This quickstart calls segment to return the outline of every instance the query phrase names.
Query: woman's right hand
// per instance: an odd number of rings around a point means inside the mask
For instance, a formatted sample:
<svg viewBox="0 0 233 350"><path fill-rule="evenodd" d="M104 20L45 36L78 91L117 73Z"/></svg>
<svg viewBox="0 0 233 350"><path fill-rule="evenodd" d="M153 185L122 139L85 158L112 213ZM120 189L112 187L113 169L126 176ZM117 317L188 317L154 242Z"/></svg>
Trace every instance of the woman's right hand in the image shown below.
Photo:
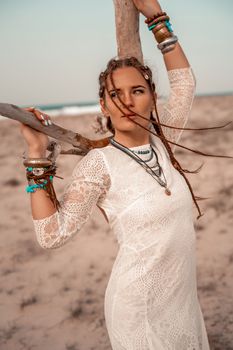
<svg viewBox="0 0 233 350"><path fill-rule="evenodd" d="M20 130L25 140L28 147L28 156L32 158L33 157L45 157L47 148L49 143L49 139L48 136L43 133L37 131L26 125L22 123L20 123ZM44 125L47 126L52 125L52 123L50 117L46 114L32 107L28 108L23 109L25 110L33 113L36 118Z"/></svg>

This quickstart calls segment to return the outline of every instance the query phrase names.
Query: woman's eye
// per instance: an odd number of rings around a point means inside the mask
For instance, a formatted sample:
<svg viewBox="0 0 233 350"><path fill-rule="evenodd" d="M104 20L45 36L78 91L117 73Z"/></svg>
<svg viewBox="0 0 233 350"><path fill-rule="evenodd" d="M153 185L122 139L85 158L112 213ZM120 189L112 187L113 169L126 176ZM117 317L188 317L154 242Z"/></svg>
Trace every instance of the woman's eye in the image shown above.
<svg viewBox="0 0 233 350"><path fill-rule="evenodd" d="M143 93L145 91L141 89L136 89L138 90L134 90L134 93L139 94Z"/></svg>
<svg viewBox="0 0 233 350"><path fill-rule="evenodd" d="M117 97L117 92L111 92L110 95L111 98Z"/></svg>
<svg viewBox="0 0 233 350"><path fill-rule="evenodd" d="M144 90L140 89L137 89L133 91L133 95L134 94L138 95L144 93ZM113 91L110 93L110 97L113 98L115 98L119 96L119 93L115 91Z"/></svg>

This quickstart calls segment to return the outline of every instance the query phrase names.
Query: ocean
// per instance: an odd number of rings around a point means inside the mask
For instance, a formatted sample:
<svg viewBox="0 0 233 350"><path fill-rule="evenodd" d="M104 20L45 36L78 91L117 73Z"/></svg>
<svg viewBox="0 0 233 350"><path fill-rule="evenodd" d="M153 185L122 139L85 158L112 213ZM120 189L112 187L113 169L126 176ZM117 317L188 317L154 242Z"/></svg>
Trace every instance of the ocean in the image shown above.
<svg viewBox="0 0 233 350"><path fill-rule="evenodd" d="M60 115L75 116L84 114L95 113L100 113L100 107L98 102L96 101L92 101L94 102L84 102L72 103L58 104L36 105L32 105L36 108L44 112L53 117L59 116ZM0 120L2 120L6 118L0 115ZM18 107L24 108L30 106L20 106Z"/></svg>

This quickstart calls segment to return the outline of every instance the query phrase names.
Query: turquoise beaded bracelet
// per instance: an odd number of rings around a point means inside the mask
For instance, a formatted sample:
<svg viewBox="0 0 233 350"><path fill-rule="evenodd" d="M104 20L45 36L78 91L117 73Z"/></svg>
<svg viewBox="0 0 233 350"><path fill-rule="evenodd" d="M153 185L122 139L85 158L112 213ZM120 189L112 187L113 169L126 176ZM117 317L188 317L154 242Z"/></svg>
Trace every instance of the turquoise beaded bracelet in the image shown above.
<svg viewBox="0 0 233 350"><path fill-rule="evenodd" d="M42 184L38 184L28 185L26 188L26 192L29 193L34 193L37 188L46 190L46 187L44 183Z"/></svg>
<svg viewBox="0 0 233 350"><path fill-rule="evenodd" d="M165 24L169 32L173 32L171 24L167 19L165 22ZM162 23L163 22L159 22L157 23L152 25L148 27L149 31L150 31L156 27L158 25Z"/></svg>
<svg viewBox="0 0 233 350"><path fill-rule="evenodd" d="M43 183L38 184L34 183L29 183L29 184L26 188L26 192L29 193L34 193L36 188L41 189L47 190L46 189L46 185L48 182L47 180L43 180ZM49 177L50 182L54 181L53 180L53 176L51 174Z"/></svg>

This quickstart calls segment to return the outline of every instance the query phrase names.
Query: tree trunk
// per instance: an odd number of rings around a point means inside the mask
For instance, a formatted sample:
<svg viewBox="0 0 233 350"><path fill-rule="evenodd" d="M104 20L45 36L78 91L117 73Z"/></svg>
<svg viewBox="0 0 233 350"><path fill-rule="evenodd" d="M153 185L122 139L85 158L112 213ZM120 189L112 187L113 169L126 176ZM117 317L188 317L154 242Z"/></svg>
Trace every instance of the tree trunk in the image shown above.
<svg viewBox="0 0 233 350"><path fill-rule="evenodd" d="M115 8L115 17L116 31L116 35L118 50L118 57L132 56L137 57L139 61L143 63L143 57L140 38L139 33L139 13L134 4L132 0L113 0Z"/></svg>

